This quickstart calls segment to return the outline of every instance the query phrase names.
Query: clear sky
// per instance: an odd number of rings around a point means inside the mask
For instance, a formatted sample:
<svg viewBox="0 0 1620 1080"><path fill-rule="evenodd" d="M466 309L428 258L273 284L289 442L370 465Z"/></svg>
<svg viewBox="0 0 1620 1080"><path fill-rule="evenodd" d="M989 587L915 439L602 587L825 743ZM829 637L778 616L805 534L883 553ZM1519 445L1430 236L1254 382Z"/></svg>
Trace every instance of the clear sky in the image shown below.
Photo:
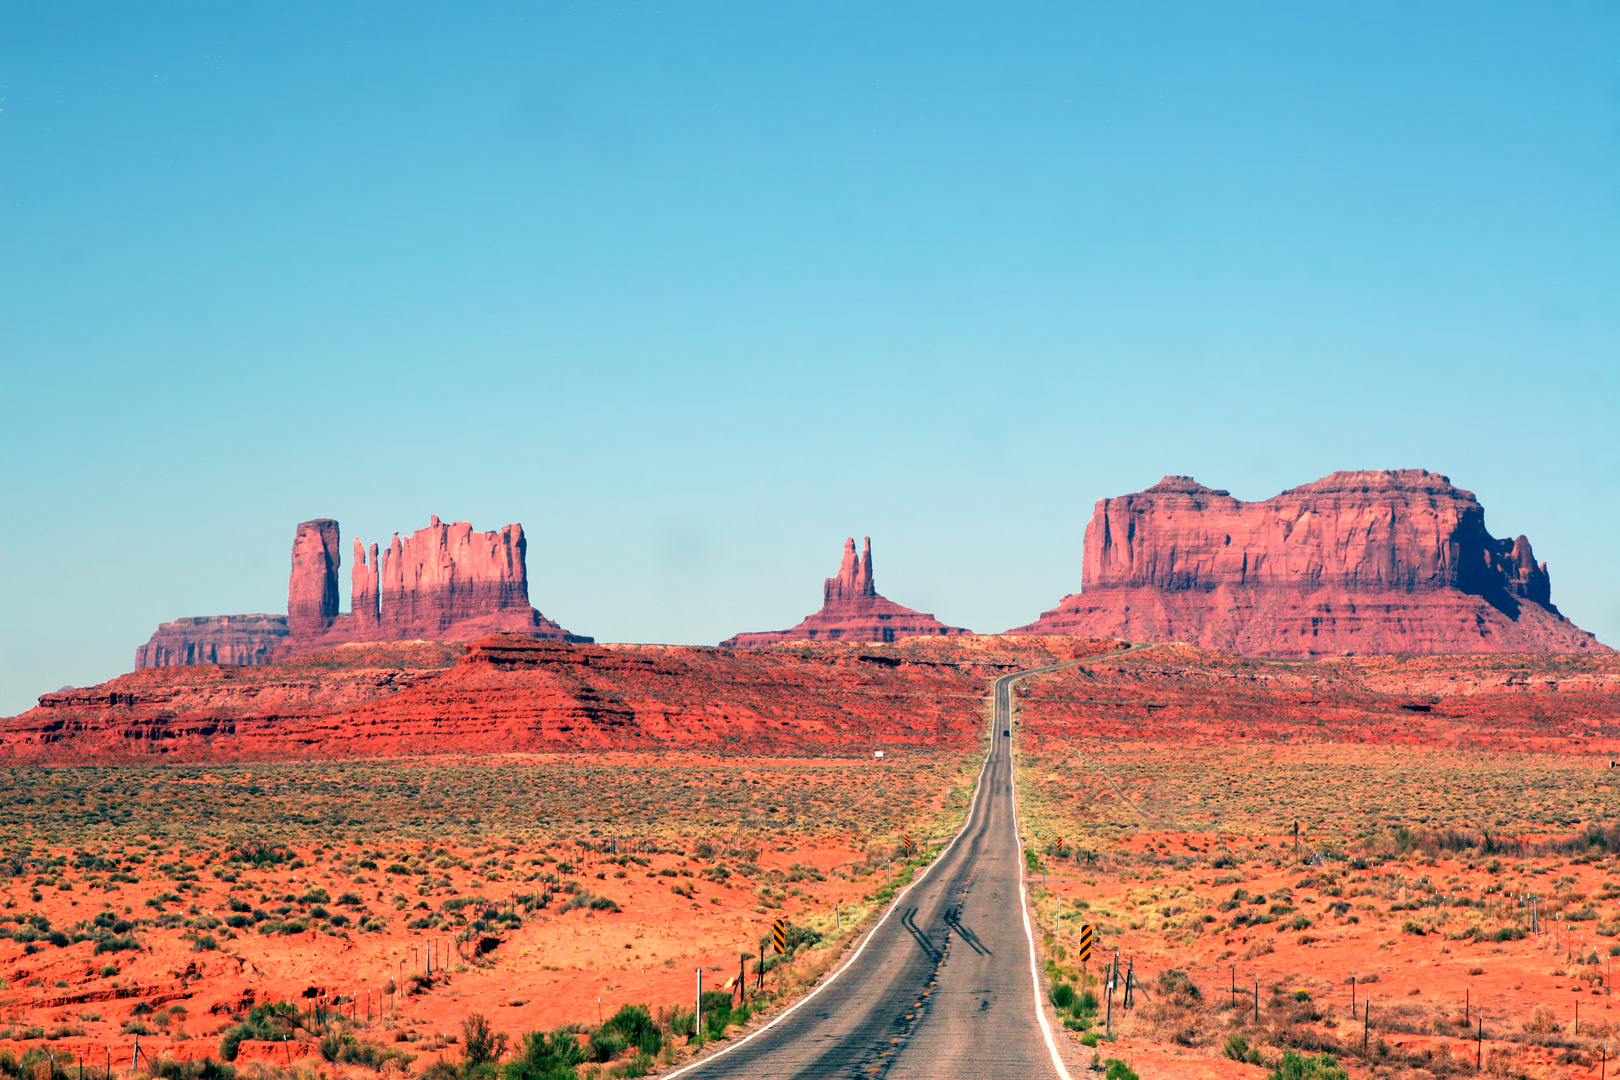
<svg viewBox="0 0 1620 1080"><path fill-rule="evenodd" d="M526 526L535 606L573 630L607 640L712 643L736 631L783 628L817 607L846 535L873 536L878 588L895 600L983 632L1027 622L1079 586L1081 536L1093 502L1180 472L1254 500L1342 468L1429 467L1478 494L1496 535L1529 534L1566 615L1620 644L1620 8L1612 3L1011 3L323 3L6 4L0 20L0 590L0 714L24 710L40 692L116 676L159 622L180 616L282 610L295 523L327 515L370 542L442 518Z"/></svg>

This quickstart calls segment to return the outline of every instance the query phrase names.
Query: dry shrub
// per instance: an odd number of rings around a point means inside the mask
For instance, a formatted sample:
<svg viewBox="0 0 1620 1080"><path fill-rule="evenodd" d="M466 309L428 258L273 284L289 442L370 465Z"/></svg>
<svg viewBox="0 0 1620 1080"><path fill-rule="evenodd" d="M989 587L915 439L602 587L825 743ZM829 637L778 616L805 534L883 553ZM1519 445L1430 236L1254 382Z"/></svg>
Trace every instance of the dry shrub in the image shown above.
<svg viewBox="0 0 1620 1080"><path fill-rule="evenodd" d="M1273 939L1269 937L1252 945L1242 954L1242 958L1248 960L1274 952Z"/></svg>
<svg viewBox="0 0 1620 1080"><path fill-rule="evenodd" d="M1165 997L1145 1005L1139 1013L1157 1041L1170 1042L1189 1047L1210 1045L1224 1028L1222 1021L1209 1010L1201 1008L1184 998Z"/></svg>
<svg viewBox="0 0 1620 1080"><path fill-rule="evenodd" d="M1543 1006L1535 1009L1530 1018L1524 1025L1524 1030L1527 1034L1536 1035L1556 1034L1561 1032L1561 1026L1555 1014L1549 1009Z"/></svg>

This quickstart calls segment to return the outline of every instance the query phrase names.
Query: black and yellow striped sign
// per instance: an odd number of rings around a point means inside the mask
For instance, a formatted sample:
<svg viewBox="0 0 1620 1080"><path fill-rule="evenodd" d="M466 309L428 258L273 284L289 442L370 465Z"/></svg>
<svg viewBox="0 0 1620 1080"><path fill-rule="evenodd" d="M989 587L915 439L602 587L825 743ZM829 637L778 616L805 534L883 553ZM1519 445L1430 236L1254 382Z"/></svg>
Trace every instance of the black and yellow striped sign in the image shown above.
<svg viewBox="0 0 1620 1080"><path fill-rule="evenodd" d="M1078 952L1079 959L1083 962L1089 961L1092 953L1094 941L1094 930L1091 924L1086 924L1081 927Z"/></svg>
<svg viewBox="0 0 1620 1080"><path fill-rule="evenodd" d="M903 835L903 845L906 851L910 852L915 849L915 845L913 839L909 833Z"/></svg>
<svg viewBox="0 0 1620 1080"><path fill-rule="evenodd" d="M783 954L787 951L786 934L786 920L778 919L773 922L772 932L774 951L778 954Z"/></svg>

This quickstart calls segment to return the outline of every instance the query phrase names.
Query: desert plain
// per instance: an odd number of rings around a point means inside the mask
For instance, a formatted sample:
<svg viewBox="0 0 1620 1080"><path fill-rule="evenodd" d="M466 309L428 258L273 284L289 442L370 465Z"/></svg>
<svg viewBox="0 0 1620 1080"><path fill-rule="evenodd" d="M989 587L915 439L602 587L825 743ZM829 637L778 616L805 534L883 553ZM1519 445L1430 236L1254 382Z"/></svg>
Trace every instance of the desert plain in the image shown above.
<svg viewBox="0 0 1620 1080"><path fill-rule="evenodd" d="M547 644L538 659L505 636L471 645L341 649L283 666L142 671L5 722L13 759L4 776L0 1067L13 1073L213 1075L223 1068L267 1076L474 1075L523 1062L534 1032L559 1032L584 1060L567 1067L585 1077L653 1074L748 1032L814 983L963 821L986 744L988 677L1060 664L1019 684L1014 725L1027 871L1052 1013L1076 1062L1122 1060L1141 1077L1266 1077L1291 1053L1332 1054L1351 1076L1602 1076L1617 1028L1609 960L1620 948L1620 867L1612 762L1620 759L1620 665L1611 654L1252 660L1178 644L1118 654L1115 640L1017 637L778 645L750 652ZM456 718L474 752L422 753L430 731ZM313 752L338 714L362 717L326 757ZM262 739L271 718L299 740L279 758ZM542 734L521 748L498 749L503 723ZM790 952L779 960L766 943L775 919L791 928ZM1122 976L1110 1004L1102 969L1117 954ZM706 988L704 1028L692 1029L699 968ZM417 740L387 754L383 729ZM1084 926L1095 936L1090 962L1078 959ZM625 723L619 701L656 723Z"/></svg>

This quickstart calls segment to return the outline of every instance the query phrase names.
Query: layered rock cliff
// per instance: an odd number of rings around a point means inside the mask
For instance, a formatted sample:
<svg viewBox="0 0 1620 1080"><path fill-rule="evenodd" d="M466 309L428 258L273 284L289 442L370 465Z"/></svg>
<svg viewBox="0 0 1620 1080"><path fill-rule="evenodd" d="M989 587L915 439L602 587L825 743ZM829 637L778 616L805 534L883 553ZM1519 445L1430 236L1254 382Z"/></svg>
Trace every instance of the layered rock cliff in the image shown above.
<svg viewBox="0 0 1620 1080"><path fill-rule="evenodd" d="M1066 633L1185 641L1242 655L1303 656L1411 652L1580 652L1607 648L1563 617L1552 604L1548 568L1536 562L1528 538L1496 539L1485 529L1484 512L1473 494L1426 470L1342 471L1263 501L1247 503L1178 475L1138 493L1099 500L1085 534L1081 590L1015 633Z"/></svg>
<svg viewBox="0 0 1620 1080"><path fill-rule="evenodd" d="M874 585L870 539L866 537L863 554L857 554L853 537L846 542L838 576L824 580L824 607L790 629L770 632L741 633L721 643L724 647L749 648L793 640L830 640L890 642L903 637L923 635L959 635L972 633L964 628L947 626L929 614L921 613L894 603L878 594Z"/></svg>
<svg viewBox="0 0 1620 1080"><path fill-rule="evenodd" d="M138 649L136 663L138 669L204 664L241 665L269 664L288 638L288 620L286 616L266 614L247 614L207 617L182 618L161 625L148 642Z"/></svg>
<svg viewBox="0 0 1620 1080"><path fill-rule="evenodd" d="M1047 636L916 636L893 644L822 642L789 648L738 650L680 646L572 644L497 633L473 643L431 642L352 643L314 657L255 667L173 667L128 673L101 685L42 694L38 708L0 721L0 757L7 765L259 761L475 753L681 750L738 754L851 754L868 760L874 747L970 748L984 733L983 696L988 679L1013 671L1047 667L1020 689L1023 739L1038 751L1085 737L1227 747L1242 738L1280 743L1377 743L1620 757L1620 655L1608 650L1575 655L1350 657L1311 662L1240 659L1187 645L1166 645L1120 654L1116 640Z"/></svg>
<svg viewBox="0 0 1620 1080"><path fill-rule="evenodd" d="M827 643L802 651L732 650L704 647L573 643L494 633L473 643L412 641L344 644L326 653L255 667L173 667L128 673L100 685L44 694L35 710L0 721L0 758L8 762L230 761L433 754L681 749L737 753L854 754L869 758L874 746L971 747L983 733L982 692L987 677L1068 659L1082 643L1066 638L916 638L893 644ZM1114 646L1089 642L1093 652Z"/></svg>
<svg viewBox="0 0 1620 1080"><path fill-rule="evenodd" d="M587 642L592 638L573 635L529 604L525 538L520 524L489 532L474 531L468 522L445 523L433 515L429 525L402 539L397 533L386 550L354 540L350 613L339 611L338 577L341 566L340 528L337 520L316 519L297 526L291 557L287 616L225 616L183 619L165 624L137 653L136 668L212 663L262 664L323 651L347 642L430 640L469 641L493 632L510 631L546 639ZM279 637L264 620L280 619Z"/></svg>

